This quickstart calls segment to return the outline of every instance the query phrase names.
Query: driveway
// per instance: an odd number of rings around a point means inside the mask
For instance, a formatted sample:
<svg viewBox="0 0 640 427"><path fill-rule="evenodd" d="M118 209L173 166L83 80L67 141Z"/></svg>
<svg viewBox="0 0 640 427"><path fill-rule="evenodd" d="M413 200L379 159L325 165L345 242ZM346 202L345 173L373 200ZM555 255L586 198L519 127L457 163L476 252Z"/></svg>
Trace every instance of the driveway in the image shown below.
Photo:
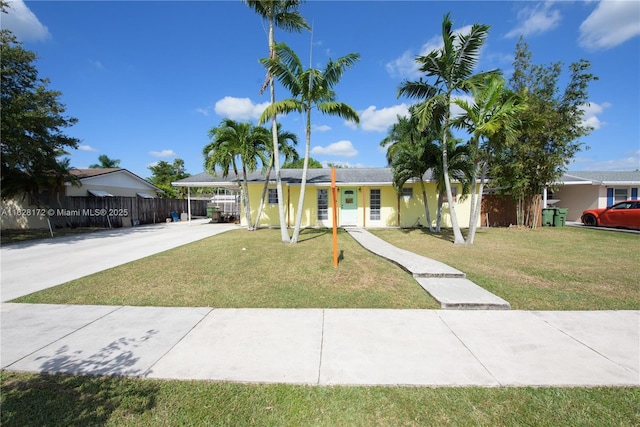
<svg viewBox="0 0 640 427"><path fill-rule="evenodd" d="M190 226L188 222L165 223L129 228L122 228L59 238L4 245L0 250L0 301L4 302L73 280L100 271L221 233L239 227L232 224L219 224L211 223L207 220L193 220Z"/></svg>

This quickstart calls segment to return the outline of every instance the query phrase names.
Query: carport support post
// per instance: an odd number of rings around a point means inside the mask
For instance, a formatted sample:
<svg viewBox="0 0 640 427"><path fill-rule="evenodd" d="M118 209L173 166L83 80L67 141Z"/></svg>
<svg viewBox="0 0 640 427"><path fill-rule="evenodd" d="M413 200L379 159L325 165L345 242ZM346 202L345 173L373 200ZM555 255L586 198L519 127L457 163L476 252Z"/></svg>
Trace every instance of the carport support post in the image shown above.
<svg viewBox="0 0 640 427"><path fill-rule="evenodd" d="M188 185L187 189L188 193L188 225L191 226L191 203L190 192L190 188Z"/></svg>

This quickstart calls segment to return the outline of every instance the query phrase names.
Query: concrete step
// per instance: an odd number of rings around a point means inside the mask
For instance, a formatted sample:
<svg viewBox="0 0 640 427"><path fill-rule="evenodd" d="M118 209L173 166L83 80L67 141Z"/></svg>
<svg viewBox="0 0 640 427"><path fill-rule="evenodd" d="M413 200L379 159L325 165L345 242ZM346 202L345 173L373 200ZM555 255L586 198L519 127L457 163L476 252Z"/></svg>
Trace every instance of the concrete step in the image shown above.
<svg viewBox="0 0 640 427"><path fill-rule="evenodd" d="M465 278L416 278L417 282L435 299L440 303L442 309L474 309L478 310L497 309L509 310L511 308L509 303L503 299L495 295Z"/></svg>

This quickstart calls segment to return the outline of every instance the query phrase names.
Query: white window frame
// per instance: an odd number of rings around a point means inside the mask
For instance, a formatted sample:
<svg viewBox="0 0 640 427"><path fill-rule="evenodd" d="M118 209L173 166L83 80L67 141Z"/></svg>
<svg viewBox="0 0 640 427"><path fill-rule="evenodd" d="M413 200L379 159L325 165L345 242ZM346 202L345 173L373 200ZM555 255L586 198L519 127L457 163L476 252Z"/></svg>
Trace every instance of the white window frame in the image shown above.
<svg viewBox="0 0 640 427"><path fill-rule="evenodd" d="M321 221L329 219L328 212L328 189L317 189L317 220Z"/></svg>
<svg viewBox="0 0 640 427"><path fill-rule="evenodd" d="M381 189L370 189L369 200L369 208L370 212L369 217L371 221L379 221L381 218Z"/></svg>
<svg viewBox="0 0 640 427"><path fill-rule="evenodd" d="M413 187L403 187L402 190L402 198L405 200L409 200L413 199Z"/></svg>
<svg viewBox="0 0 640 427"><path fill-rule="evenodd" d="M614 188L614 204L623 201L627 200L630 198L629 194L629 190L626 188ZM618 194L623 192L624 196L623 196Z"/></svg>
<svg viewBox="0 0 640 427"><path fill-rule="evenodd" d="M268 204L271 205L276 205L278 204L278 200L277 189L273 188L269 188L268 191Z"/></svg>

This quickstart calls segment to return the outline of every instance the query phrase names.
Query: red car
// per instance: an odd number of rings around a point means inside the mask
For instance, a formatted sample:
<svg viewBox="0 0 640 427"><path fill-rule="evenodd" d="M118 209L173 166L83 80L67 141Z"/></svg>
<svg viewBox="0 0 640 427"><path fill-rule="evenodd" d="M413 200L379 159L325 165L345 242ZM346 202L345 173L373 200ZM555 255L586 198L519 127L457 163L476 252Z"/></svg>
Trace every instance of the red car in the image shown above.
<svg viewBox="0 0 640 427"><path fill-rule="evenodd" d="M640 229L640 200L626 200L615 204L607 208L585 210L581 217L582 223L586 226L624 227L629 228Z"/></svg>

